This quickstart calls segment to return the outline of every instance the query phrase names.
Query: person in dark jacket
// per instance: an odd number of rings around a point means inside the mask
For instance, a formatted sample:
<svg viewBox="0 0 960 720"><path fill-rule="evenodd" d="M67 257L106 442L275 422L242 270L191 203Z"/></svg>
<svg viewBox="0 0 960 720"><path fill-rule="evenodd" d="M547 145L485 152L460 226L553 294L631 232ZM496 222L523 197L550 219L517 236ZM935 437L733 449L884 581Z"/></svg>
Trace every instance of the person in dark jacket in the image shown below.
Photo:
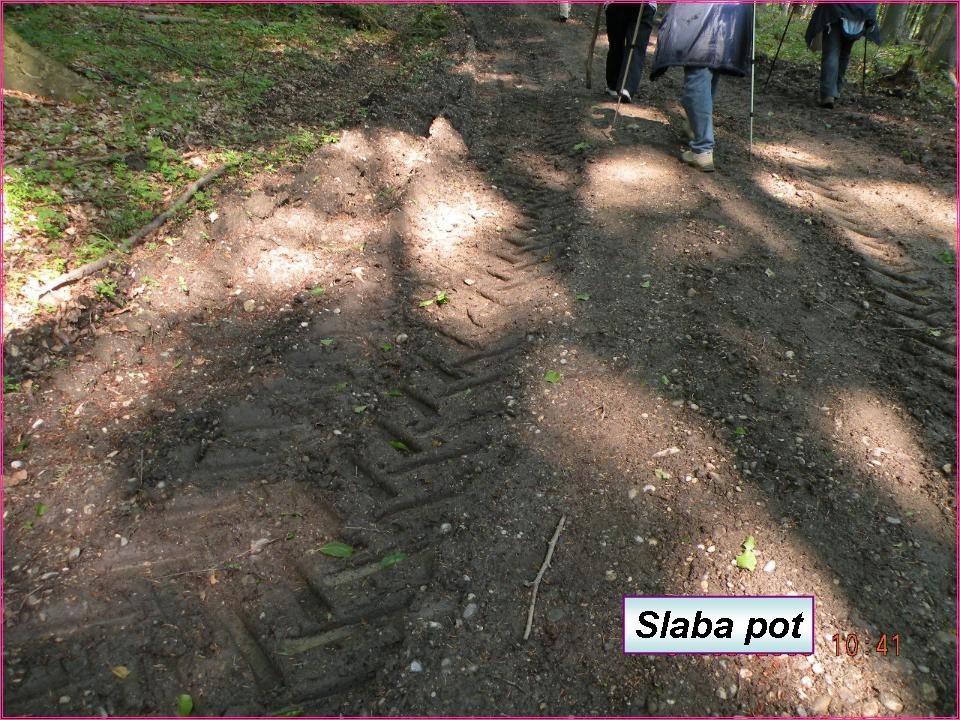
<svg viewBox="0 0 960 720"><path fill-rule="evenodd" d="M688 126L689 149L680 156L683 161L706 172L714 171L713 150L715 145L713 123L713 101L721 74L744 77L749 73L752 36L753 8L751 4L731 4L717 3L697 4L678 3L670 6L660 28L651 77L654 81L672 66L682 66L684 70L684 86L681 101L687 116Z"/></svg>
<svg viewBox="0 0 960 720"><path fill-rule="evenodd" d="M877 4L859 4L845 3L827 4L823 3L816 6L806 32L806 42L813 50L818 36L821 36L821 70L819 92L820 107L833 108L843 88L853 45L858 39L865 37L879 45L881 41L876 14Z"/></svg>
<svg viewBox="0 0 960 720"><path fill-rule="evenodd" d="M607 94L615 98L622 86L622 100L630 103L637 92L642 78L644 61L656 11L656 2L638 3L628 3L612 2L606 5L606 29L609 42L609 48L606 63L606 74ZM637 29L636 41L631 54L629 46ZM629 68L627 68L627 58L630 54ZM639 29L635 28L638 21L640 25Z"/></svg>

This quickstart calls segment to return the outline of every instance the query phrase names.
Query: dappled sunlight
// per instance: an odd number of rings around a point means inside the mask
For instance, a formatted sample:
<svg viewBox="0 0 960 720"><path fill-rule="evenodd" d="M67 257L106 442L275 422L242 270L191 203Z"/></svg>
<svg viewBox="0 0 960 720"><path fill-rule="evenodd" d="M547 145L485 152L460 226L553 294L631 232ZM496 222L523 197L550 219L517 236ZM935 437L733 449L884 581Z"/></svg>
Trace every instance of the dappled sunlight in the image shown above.
<svg viewBox="0 0 960 720"><path fill-rule="evenodd" d="M662 152L645 152L642 156L631 148L618 148L607 153L588 166L587 176L579 192L590 204L600 209L628 209L632 211L661 210L682 203L682 189L685 184L679 171L676 159Z"/></svg>
<svg viewBox="0 0 960 720"><path fill-rule="evenodd" d="M950 509L940 507L927 495L915 491L916 486L931 487L942 482L942 475L921 444L915 422L897 403L873 390L865 388L837 388L821 397L811 419L821 427L824 437L829 437L836 452L855 472L867 478L871 487L857 488L862 492L876 493L893 501L899 509L894 516L882 507L876 508L881 529L894 525L919 526L928 536L948 545L954 541L943 521L943 514Z"/></svg>
<svg viewBox="0 0 960 720"><path fill-rule="evenodd" d="M867 217L884 217L882 228L897 235L922 235L931 240L937 251L954 247L957 221L955 197L937 193L919 184L885 179L877 180L862 178L855 182L843 180L840 195L845 202L838 203L838 207L855 213L865 213Z"/></svg>
<svg viewBox="0 0 960 720"><path fill-rule="evenodd" d="M787 162L794 166L808 170L829 170L832 166L830 159L800 148L795 145L772 142L754 141L754 152L759 156L777 162Z"/></svg>

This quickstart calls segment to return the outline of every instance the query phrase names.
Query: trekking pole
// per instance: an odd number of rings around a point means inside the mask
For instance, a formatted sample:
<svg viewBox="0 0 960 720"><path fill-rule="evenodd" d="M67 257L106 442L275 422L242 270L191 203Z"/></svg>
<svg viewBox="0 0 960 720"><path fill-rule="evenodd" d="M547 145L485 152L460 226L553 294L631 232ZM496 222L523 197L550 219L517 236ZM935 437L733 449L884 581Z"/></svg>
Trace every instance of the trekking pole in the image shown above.
<svg viewBox="0 0 960 720"><path fill-rule="evenodd" d="M762 88L764 90L765 90L771 79L778 58L794 13L795 6L791 5L790 10L785 28L781 36L776 52L766 79Z"/></svg>
<svg viewBox="0 0 960 720"><path fill-rule="evenodd" d="M862 70L862 81L861 88L863 97L866 95L866 83L867 61L867 49L868 41L866 35L864 37L863 65Z"/></svg>
<svg viewBox="0 0 960 720"><path fill-rule="evenodd" d="M586 86L588 89L592 88L592 72L593 60L603 9L603 4L597 6L597 11L592 36L589 47L586 63Z"/></svg>
<svg viewBox="0 0 960 720"><path fill-rule="evenodd" d="M624 89L629 72L633 53L639 29L643 15L644 6L640 5L633 35L623 71L623 75L618 90L618 95L614 118L611 124L611 130L615 129L616 123L619 116L619 110L622 99Z"/></svg>
<svg viewBox="0 0 960 720"><path fill-rule="evenodd" d="M753 27L751 39L751 81L750 104L749 133L749 157L752 161L753 155L754 116L755 84L755 57L756 35L756 1L752 5L752 21Z"/></svg>

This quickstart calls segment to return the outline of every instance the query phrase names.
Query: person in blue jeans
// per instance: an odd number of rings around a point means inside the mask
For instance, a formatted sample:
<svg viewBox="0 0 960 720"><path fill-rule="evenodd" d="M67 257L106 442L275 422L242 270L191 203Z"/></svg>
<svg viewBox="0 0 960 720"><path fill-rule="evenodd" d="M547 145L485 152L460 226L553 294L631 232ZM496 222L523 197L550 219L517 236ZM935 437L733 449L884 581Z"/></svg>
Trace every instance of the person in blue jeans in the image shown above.
<svg viewBox="0 0 960 720"><path fill-rule="evenodd" d="M865 37L879 46L881 42L876 14L877 4L832 3L821 3L816 6L805 35L808 46L813 50L819 36L821 47L821 68L819 88L819 105L825 108L833 108L842 91L853 45L860 38Z"/></svg>
<svg viewBox="0 0 960 720"><path fill-rule="evenodd" d="M721 75L745 76L749 73L752 36L753 4L697 3L678 3L670 5L659 31L651 78L655 80L673 66L683 67L684 83L681 102L687 116L686 131L689 148L681 154L681 161L706 172L714 171L714 145L713 102Z"/></svg>

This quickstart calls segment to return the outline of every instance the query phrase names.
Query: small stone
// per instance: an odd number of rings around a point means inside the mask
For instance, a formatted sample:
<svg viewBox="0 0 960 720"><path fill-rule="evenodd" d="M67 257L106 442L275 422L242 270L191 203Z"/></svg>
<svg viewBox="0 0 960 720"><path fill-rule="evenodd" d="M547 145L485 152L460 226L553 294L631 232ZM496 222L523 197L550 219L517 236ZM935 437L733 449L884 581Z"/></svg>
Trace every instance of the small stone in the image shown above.
<svg viewBox="0 0 960 720"><path fill-rule="evenodd" d="M870 309L870 304L868 301L864 300L863 302L862 300L862 307L865 309Z"/></svg>
<svg viewBox="0 0 960 720"><path fill-rule="evenodd" d="M869 702L864 703L862 711L865 717L874 717L878 715L880 711L880 704L874 700L867 701Z"/></svg>
<svg viewBox="0 0 960 720"><path fill-rule="evenodd" d="M59 701L60 704L66 704L70 702L71 698L66 695L62 695L64 696L60 696Z"/></svg>
<svg viewBox="0 0 960 720"><path fill-rule="evenodd" d="M73 547L68 554L68 560L75 560L79 558L81 553L81 547Z"/></svg>
<svg viewBox="0 0 960 720"><path fill-rule="evenodd" d="M419 661L415 660L411 662L409 668L410 672L416 673L423 672L423 667Z"/></svg>
<svg viewBox="0 0 960 720"><path fill-rule="evenodd" d="M897 713L901 712L904 706L900 699L895 695L884 690L880 695L880 701L883 706L892 712Z"/></svg>
<svg viewBox="0 0 960 720"><path fill-rule="evenodd" d="M447 522L440 525L440 532L446 534L451 532L452 530L452 524Z"/></svg>
<svg viewBox="0 0 960 720"><path fill-rule="evenodd" d="M764 572L768 573L772 573L776 568L776 564L774 560L770 560L762 568Z"/></svg>
<svg viewBox="0 0 960 720"><path fill-rule="evenodd" d="M632 499L636 498L639 493L638 489L634 487L633 487L629 489L628 494L629 499Z"/></svg>
<svg viewBox="0 0 960 720"><path fill-rule="evenodd" d="M648 484L643 487L643 491L644 493L649 492L655 492L656 488L653 484Z"/></svg>
<svg viewBox="0 0 960 720"><path fill-rule="evenodd" d="M832 699L829 695L821 695L813 700L810 706L811 715L819 716L825 715L831 703Z"/></svg>
<svg viewBox="0 0 960 720"><path fill-rule="evenodd" d="M812 671L816 674L823 674L825 669L822 663L814 662L811 667Z"/></svg>
<svg viewBox="0 0 960 720"><path fill-rule="evenodd" d="M920 694L924 701L930 703L936 701L937 697L937 691L934 685L925 682L921 686Z"/></svg>
<svg viewBox="0 0 960 720"><path fill-rule="evenodd" d="M479 607L476 603L469 603L464 609L462 615L464 619L470 619L475 616L478 611Z"/></svg>
<svg viewBox="0 0 960 720"><path fill-rule="evenodd" d="M941 467L942 472L946 475L951 475L953 471L953 466L949 463L945 464Z"/></svg>
<svg viewBox="0 0 960 720"><path fill-rule="evenodd" d="M395 339L398 344L402 344L403 343L408 339L408 335L404 333L401 333L397 335Z"/></svg>
<svg viewBox="0 0 960 720"><path fill-rule="evenodd" d="M900 518L895 517L891 516L887 516L885 519L887 523L888 523L892 525L900 525L902 521L901 520Z"/></svg>
<svg viewBox="0 0 960 720"><path fill-rule="evenodd" d="M611 569L608 569L605 574L605 579L609 582L615 581L617 578L616 572Z"/></svg>
<svg viewBox="0 0 960 720"><path fill-rule="evenodd" d="M253 312L256 308L256 301L252 299L248 299L243 303L243 307L244 311L249 312Z"/></svg>
<svg viewBox="0 0 960 720"><path fill-rule="evenodd" d="M120 547L124 547L128 544L129 540L125 537L121 537L120 540Z"/></svg>
<svg viewBox="0 0 960 720"><path fill-rule="evenodd" d="M789 360L790 360L794 359L795 355L794 351L790 350L789 350L785 352L785 357Z"/></svg>
<svg viewBox="0 0 960 720"><path fill-rule="evenodd" d="M694 288L689 288L687 291L687 297L692 298L698 295L698 291Z"/></svg>
<svg viewBox="0 0 960 720"><path fill-rule="evenodd" d="M470 286L474 285L476 281L474 279L468 278L464 278L463 280L464 284Z"/></svg>
<svg viewBox="0 0 960 720"><path fill-rule="evenodd" d="M722 687L721 687L717 689L717 696L722 700L726 700L728 697L726 689Z"/></svg>
<svg viewBox="0 0 960 720"><path fill-rule="evenodd" d="M24 465L23 461L19 460L15 460L10 463L10 467L15 470L18 470L25 466Z"/></svg>
<svg viewBox="0 0 960 720"><path fill-rule="evenodd" d="M750 679L753 675L752 671L747 668L741 668L738 674L741 679Z"/></svg>
<svg viewBox="0 0 960 720"><path fill-rule="evenodd" d="M808 676L803 676L800 681L803 686L809 688L813 686L813 679Z"/></svg>

